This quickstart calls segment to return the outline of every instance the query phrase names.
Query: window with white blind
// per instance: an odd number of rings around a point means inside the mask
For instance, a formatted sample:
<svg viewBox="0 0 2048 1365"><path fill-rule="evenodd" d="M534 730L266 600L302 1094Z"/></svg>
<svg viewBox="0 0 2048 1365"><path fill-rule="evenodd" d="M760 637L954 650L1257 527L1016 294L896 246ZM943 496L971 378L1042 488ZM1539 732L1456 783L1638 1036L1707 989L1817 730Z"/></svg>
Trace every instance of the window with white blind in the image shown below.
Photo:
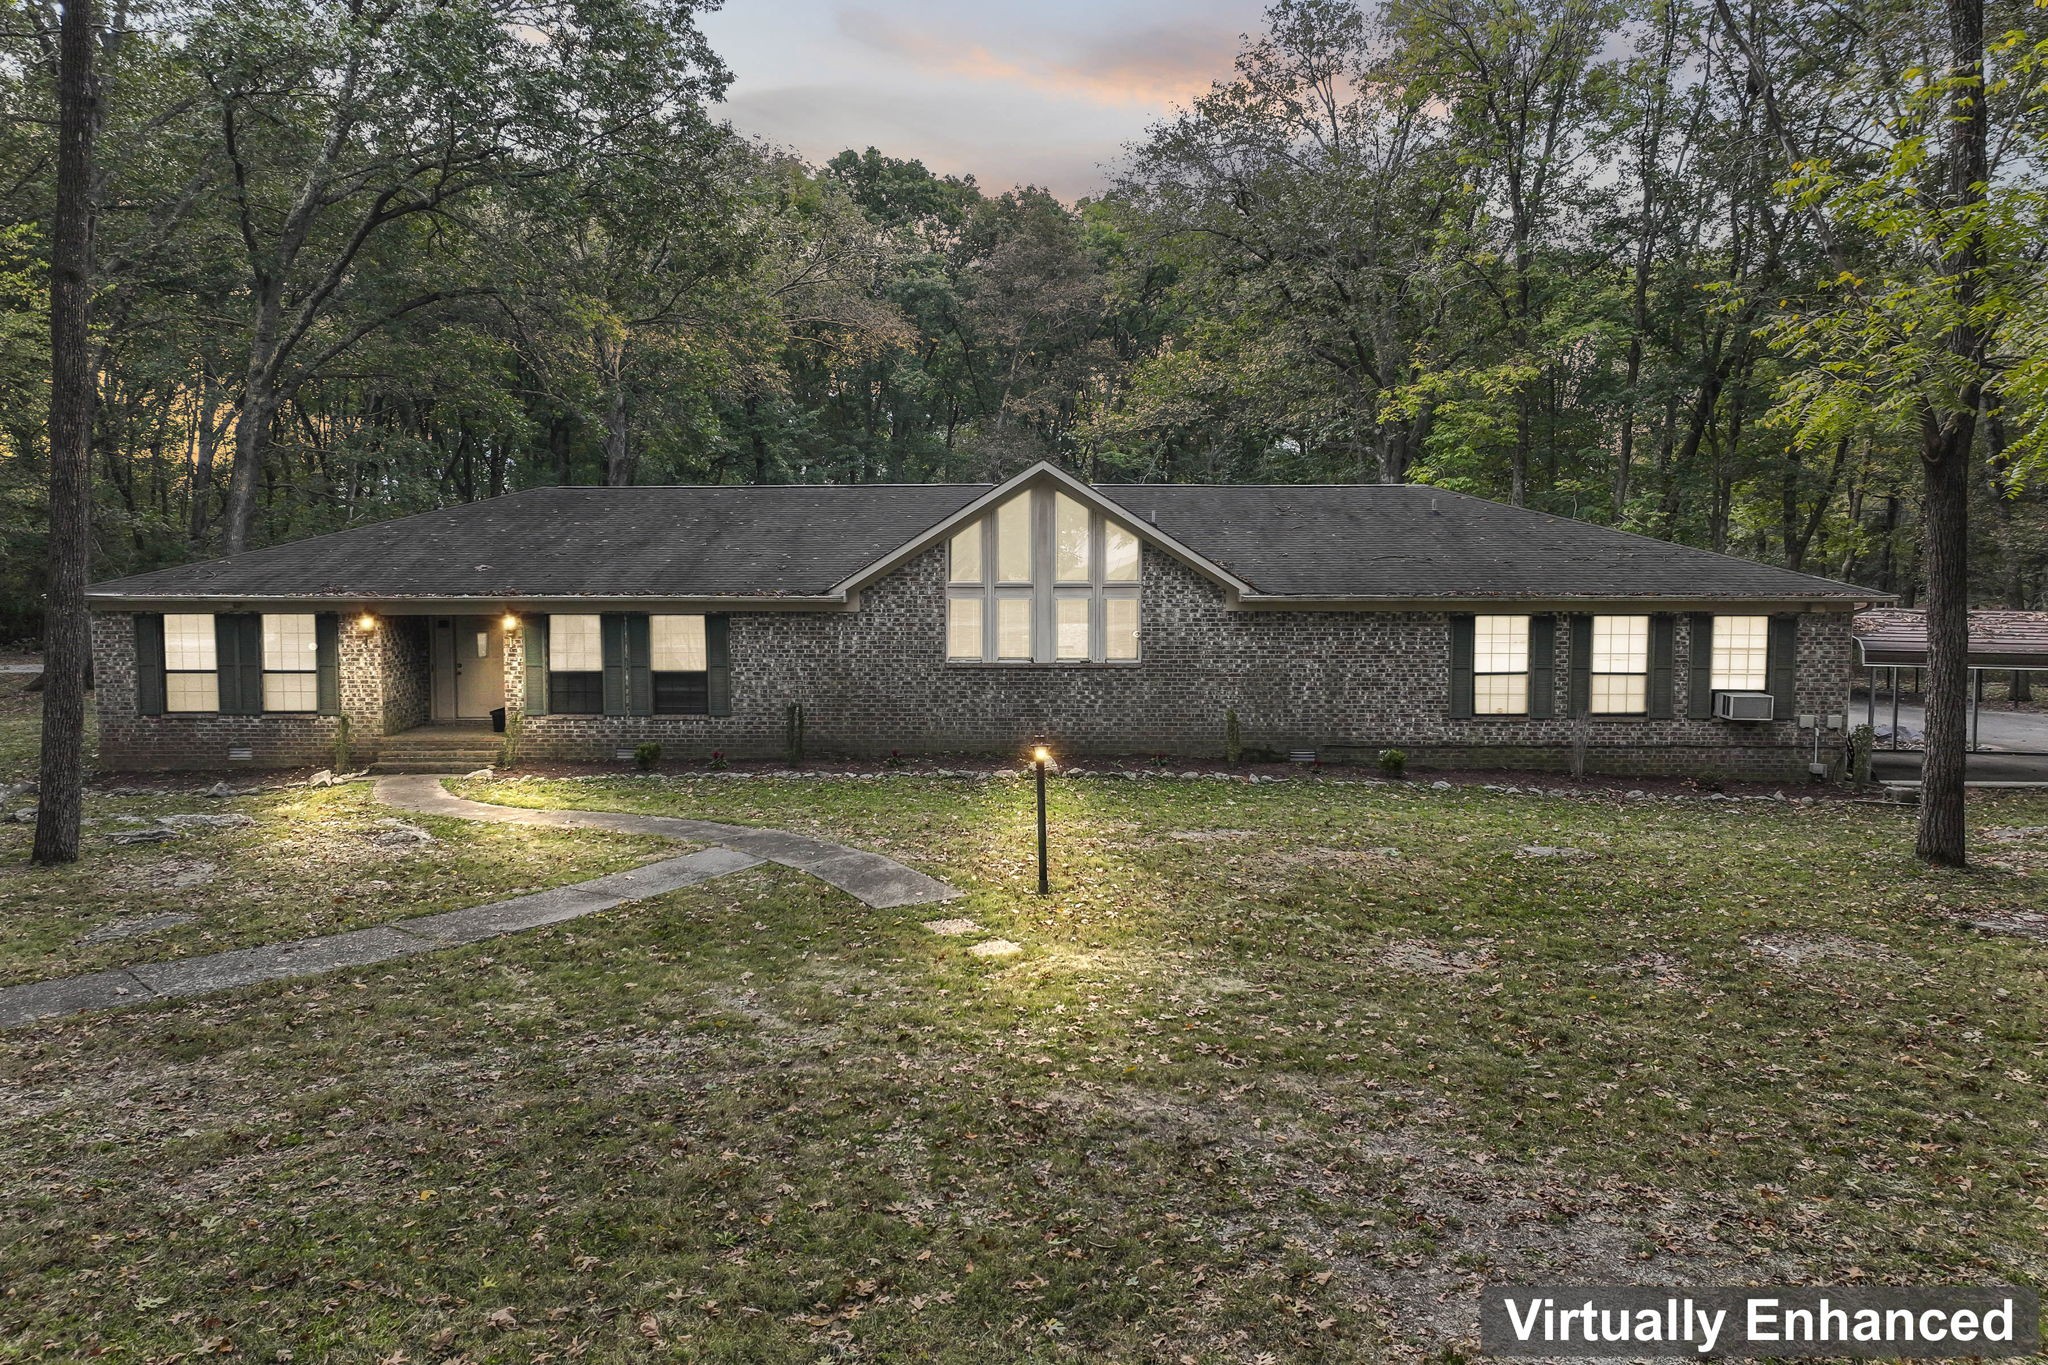
<svg viewBox="0 0 2048 1365"><path fill-rule="evenodd" d="M652 709L655 714L708 714L708 653L705 616L699 615L650 615L649 619L649 647L652 684Z"/></svg>
<svg viewBox="0 0 2048 1365"><path fill-rule="evenodd" d="M216 626L213 614L166 614L163 618L164 637L165 705L166 712L215 712L219 710L219 687Z"/></svg>
<svg viewBox="0 0 2048 1365"><path fill-rule="evenodd" d="M1064 490L1043 487L1019 492L952 536L948 548L946 639L947 658L957 662L1016 663L1130 662L1139 659L1141 550L1136 534Z"/></svg>
<svg viewBox="0 0 2048 1365"><path fill-rule="evenodd" d="M601 714L603 710L603 672L602 619L597 614L550 615L548 629L548 685L549 709L562 714Z"/></svg>
<svg viewBox="0 0 2048 1365"><path fill-rule="evenodd" d="M1473 618L1473 711L1475 715L1522 715L1528 712L1529 617L1525 615L1484 615Z"/></svg>
<svg viewBox="0 0 2048 1365"><path fill-rule="evenodd" d="M263 614L262 619L262 668L263 708L265 712L310 712L318 710L318 651L316 617L312 614Z"/></svg>
<svg viewBox="0 0 2048 1365"><path fill-rule="evenodd" d="M1650 618L1646 615L1596 615L1592 622L1592 643L1589 674L1589 711L1593 714L1622 715L1647 715L1650 635Z"/></svg>
<svg viewBox="0 0 2048 1365"><path fill-rule="evenodd" d="M1718 615L1713 618L1711 688L1717 691L1765 691L1768 685L1769 616L1728 616Z"/></svg>

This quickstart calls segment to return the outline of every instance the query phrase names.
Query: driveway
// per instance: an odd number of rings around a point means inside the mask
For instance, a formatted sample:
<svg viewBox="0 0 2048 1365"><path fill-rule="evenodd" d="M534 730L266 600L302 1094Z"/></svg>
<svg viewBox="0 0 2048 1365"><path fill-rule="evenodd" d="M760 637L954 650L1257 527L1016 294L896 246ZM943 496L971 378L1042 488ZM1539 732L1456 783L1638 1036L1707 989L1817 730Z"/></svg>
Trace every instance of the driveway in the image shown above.
<svg viewBox="0 0 2048 1365"><path fill-rule="evenodd" d="M2048 714L1985 709L1979 711L1976 728L1979 748L1989 750L2048 752ZM1898 709L1899 725L1902 733L1917 742L1925 728L1925 714L1922 705L1902 703ZM1890 725L1891 708L1881 695L1875 712L1880 748L1884 747L1883 730ZM1868 714L1862 705L1852 707L1850 718L1851 725L1863 722Z"/></svg>

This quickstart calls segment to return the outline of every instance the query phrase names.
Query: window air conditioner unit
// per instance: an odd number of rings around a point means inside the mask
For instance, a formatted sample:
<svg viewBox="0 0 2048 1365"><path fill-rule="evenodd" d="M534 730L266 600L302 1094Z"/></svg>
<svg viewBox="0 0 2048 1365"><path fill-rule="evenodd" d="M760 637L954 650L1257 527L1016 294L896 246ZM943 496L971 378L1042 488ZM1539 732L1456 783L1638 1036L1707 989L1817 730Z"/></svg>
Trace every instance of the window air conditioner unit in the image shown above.
<svg viewBox="0 0 2048 1365"><path fill-rule="evenodd" d="M1772 720L1774 716L1774 698L1770 693L1750 692L1717 692L1714 698L1714 713L1716 718L1728 721L1759 722Z"/></svg>

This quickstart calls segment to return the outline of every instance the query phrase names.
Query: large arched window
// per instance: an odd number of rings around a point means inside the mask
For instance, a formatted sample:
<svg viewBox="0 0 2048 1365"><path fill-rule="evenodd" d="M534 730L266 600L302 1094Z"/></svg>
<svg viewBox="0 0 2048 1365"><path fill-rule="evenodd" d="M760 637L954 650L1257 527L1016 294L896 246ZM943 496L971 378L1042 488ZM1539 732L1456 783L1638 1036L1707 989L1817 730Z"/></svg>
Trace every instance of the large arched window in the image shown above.
<svg viewBox="0 0 2048 1365"><path fill-rule="evenodd" d="M1020 491L956 533L948 544L947 655L952 661L996 663L1131 662L1139 658L1140 544L1134 532L1057 488Z"/></svg>

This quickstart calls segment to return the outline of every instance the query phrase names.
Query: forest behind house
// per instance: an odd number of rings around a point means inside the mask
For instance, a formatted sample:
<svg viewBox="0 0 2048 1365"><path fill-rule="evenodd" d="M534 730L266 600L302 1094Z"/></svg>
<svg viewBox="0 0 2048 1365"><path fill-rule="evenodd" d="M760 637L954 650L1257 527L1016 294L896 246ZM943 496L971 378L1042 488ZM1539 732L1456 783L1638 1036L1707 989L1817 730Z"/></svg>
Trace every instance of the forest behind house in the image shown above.
<svg viewBox="0 0 2048 1365"><path fill-rule="evenodd" d="M95 578L543 485L992 480L1047 458L1091 480L1316 482L1421 481L1917 596L1922 397L1954 379L1927 284L1955 233L1934 204L1947 31L1937 5L1549 0L1282 0L1210 89L1126 151L1101 196L1069 204L1036 187L997 189L867 147L815 165L728 127L718 105L729 78L686 1L129 1L103 37L94 356ZM1984 355L1971 550L1975 601L2048 606L2048 514L2032 413L2044 393L2039 62L2048 15L2028 4L1987 5L1991 166L1980 225ZM55 16L30 0L6 12L0 99L0 637L37 633L48 475L48 272Z"/></svg>

